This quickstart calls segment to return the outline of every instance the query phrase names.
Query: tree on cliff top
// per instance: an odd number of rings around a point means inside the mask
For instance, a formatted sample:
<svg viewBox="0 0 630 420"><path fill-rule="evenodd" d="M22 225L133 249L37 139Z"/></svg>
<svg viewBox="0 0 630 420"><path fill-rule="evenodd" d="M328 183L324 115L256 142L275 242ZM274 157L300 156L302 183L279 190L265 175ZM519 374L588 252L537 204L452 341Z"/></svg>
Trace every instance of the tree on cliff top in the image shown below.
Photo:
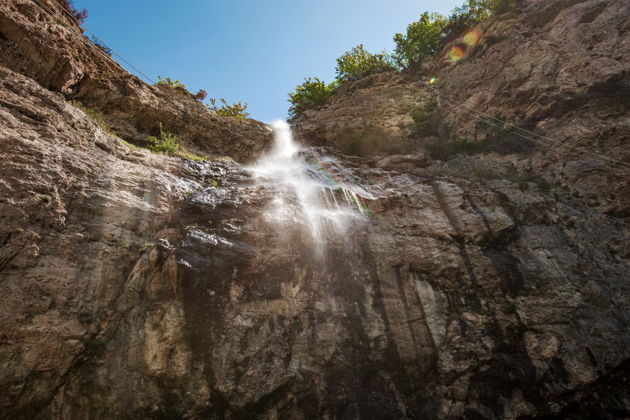
<svg viewBox="0 0 630 420"><path fill-rule="evenodd" d="M385 52L373 54L364 49L361 43L345 53L337 59L336 73L338 82L356 80L370 75L387 71L394 71L396 68L389 55Z"/></svg>
<svg viewBox="0 0 630 420"><path fill-rule="evenodd" d="M356 80L380 72L405 69L418 64L437 53L444 44L452 37L462 35L464 31L477 25L489 17L501 15L516 8L517 0L465 0L463 5L455 8L449 17L434 13L423 12L419 20L408 25L405 34L399 33L394 35L395 49L391 56L385 52L373 54L365 50L363 45L358 45L338 58L336 69L336 81L328 85L317 78L309 78L289 94L290 107L289 112L290 117L294 117L309 109L318 109L335 93L337 85L343 82Z"/></svg>
<svg viewBox="0 0 630 420"><path fill-rule="evenodd" d="M289 93L289 101L291 105L289 109L289 114L291 118L299 115L309 109L316 109L322 106L333 94L337 87L337 83L335 82L328 84L316 77L312 78L306 78L302 84L297 86L295 91Z"/></svg>
<svg viewBox="0 0 630 420"><path fill-rule="evenodd" d="M405 68L412 64L417 63L426 57L433 55L438 50L443 35L443 31L448 21L444 16L437 13L432 13L424 12L418 21L412 23L407 27L406 36L400 33L394 34L394 41L396 45L393 55L394 59L400 67Z"/></svg>
<svg viewBox="0 0 630 420"><path fill-rule="evenodd" d="M516 0L466 0L463 5L454 9L448 18L436 13L424 12L418 21L412 23L407 27L406 34L398 33L394 35L394 41L396 45L393 58L402 69L419 63L438 52L441 46L453 38L460 36L465 30L473 27L493 16L499 16L516 8Z"/></svg>

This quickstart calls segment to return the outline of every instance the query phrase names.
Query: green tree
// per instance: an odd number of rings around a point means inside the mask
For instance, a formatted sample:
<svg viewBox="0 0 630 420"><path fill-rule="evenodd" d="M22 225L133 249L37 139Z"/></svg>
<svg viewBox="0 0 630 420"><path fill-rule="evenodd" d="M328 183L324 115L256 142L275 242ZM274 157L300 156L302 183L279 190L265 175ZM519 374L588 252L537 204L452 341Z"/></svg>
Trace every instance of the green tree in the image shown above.
<svg viewBox="0 0 630 420"><path fill-rule="evenodd" d="M337 88L337 84L335 82L328 84L316 77L312 78L306 78L302 84L297 86L295 91L289 93L289 101L291 104L289 110L290 117L298 116L308 109L316 109L322 106L335 92Z"/></svg>
<svg viewBox="0 0 630 420"><path fill-rule="evenodd" d="M493 15L498 16L505 13L515 11L517 7L517 0L489 0L489 7Z"/></svg>
<svg viewBox="0 0 630 420"><path fill-rule="evenodd" d="M421 16L419 20L410 24L407 28L406 34L397 33L394 37L394 41L396 45L393 57L399 66L404 68L414 64L420 63L424 59L434 54L439 48L444 29L448 21L442 14L424 12Z"/></svg>
<svg viewBox="0 0 630 420"><path fill-rule="evenodd" d="M487 19L493 16L498 16L502 14L516 9L516 0L466 0L462 6L455 8L452 12L444 29L444 34L447 39L455 36L459 36L465 30L475 26Z"/></svg>
<svg viewBox="0 0 630 420"><path fill-rule="evenodd" d="M388 54L384 52L373 54L364 49L363 45L358 45L338 58L336 68L337 80L344 81L356 80L374 74L388 71L397 70Z"/></svg>

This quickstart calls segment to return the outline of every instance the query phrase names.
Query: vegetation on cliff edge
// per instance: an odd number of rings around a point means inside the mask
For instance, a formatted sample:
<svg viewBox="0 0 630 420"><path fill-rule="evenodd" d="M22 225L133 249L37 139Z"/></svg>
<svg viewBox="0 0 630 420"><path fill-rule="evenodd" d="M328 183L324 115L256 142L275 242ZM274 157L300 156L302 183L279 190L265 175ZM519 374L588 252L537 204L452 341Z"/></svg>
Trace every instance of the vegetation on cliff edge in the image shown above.
<svg viewBox="0 0 630 420"><path fill-rule="evenodd" d="M501 15L516 8L516 0L466 0L462 6L456 7L448 17L435 13L424 12L418 21L412 22L407 28L405 34L399 33L394 35L395 50L391 55L385 52L374 54L369 52L361 45L352 48L337 59L336 78L333 83L327 84L317 78L306 78L304 83L298 86L295 91L289 93L289 117L298 116L307 110L319 108L336 92L336 88L343 82L352 81L374 74L389 71L401 71L408 68L418 66L422 61L438 52L446 42L450 41L453 37L491 17Z"/></svg>
<svg viewBox="0 0 630 420"><path fill-rule="evenodd" d="M88 11L84 8L80 10L75 7L73 0L55 0L58 4L69 12L77 22L80 25L84 23L88 16Z"/></svg>
<svg viewBox="0 0 630 420"><path fill-rule="evenodd" d="M248 104L246 103L237 102L230 104L223 98L220 99L221 105L217 105L216 99L212 98L209 99L210 103L209 108L217 115L227 117L231 117L239 119L245 119L250 115L246 111Z"/></svg>
<svg viewBox="0 0 630 420"><path fill-rule="evenodd" d="M221 103L219 106L216 99L210 97L209 102L206 106L214 113L220 116L237 118L238 119L245 119L250 115L246 111L248 105L247 103L237 102L231 104L221 97L220 101ZM192 94L180 80L174 80L169 77L163 78L158 75L158 81L153 86L163 87L176 90L183 94L187 95L200 102L203 102L207 97L207 93L204 89L200 89L196 94Z"/></svg>
<svg viewBox="0 0 630 420"><path fill-rule="evenodd" d="M299 115L309 109L316 109L323 105L335 92L338 86L338 82L335 82L328 84L316 77L312 78L306 78L302 84L297 86L295 91L289 93L289 100L291 104L289 108L289 113L291 117Z"/></svg>

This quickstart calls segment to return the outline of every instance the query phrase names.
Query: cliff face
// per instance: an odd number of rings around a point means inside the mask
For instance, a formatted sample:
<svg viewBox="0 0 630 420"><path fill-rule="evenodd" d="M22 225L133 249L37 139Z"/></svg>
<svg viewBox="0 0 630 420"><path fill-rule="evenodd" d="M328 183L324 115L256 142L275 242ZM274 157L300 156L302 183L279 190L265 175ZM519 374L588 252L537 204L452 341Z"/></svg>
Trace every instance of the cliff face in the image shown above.
<svg viewBox="0 0 630 420"><path fill-rule="evenodd" d="M269 130L262 124L253 120L244 121L216 116L190 95L180 90L161 86L148 86L136 77L127 73L100 48L91 43L54 0L38 0L44 7L32 0L12 0L0 4L0 49L3 66L30 77L44 87L64 95L68 99L79 101L84 105L101 112L115 134L126 141L145 146L148 135L158 135L160 122L170 132L179 136L179 142L191 152L219 156L226 155L241 161L250 160L268 147L271 138Z"/></svg>
<svg viewBox="0 0 630 420"><path fill-rule="evenodd" d="M630 60L626 52L630 46L628 26L629 4L623 1L541 1L521 2L518 15L505 15L502 19L487 22L478 28L479 40L476 45L467 45L462 37L446 45L436 57L417 69L404 75L380 74L347 85L321 110L307 112L293 122L300 137L310 143L346 148L347 154L357 150L352 143L365 136L374 138L373 142L394 144L409 143L420 150L456 138L478 142L500 140L503 144L480 158L489 166L526 163L537 173L599 207L601 211L626 217L630 208L630 184L620 160L627 162L628 155L624 147L629 135L628 97L630 93ZM448 59L448 53L454 46L464 50L463 60L454 62ZM417 128L427 119L431 129ZM503 122L508 122L527 131L504 126ZM599 158L598 153L610 158Z"/></svg>
<svg viewBox="0 0 630 420"><path fill-rule="evenodd" d="M436 140L420 137L413 155L347 157L331 149L308 148L304 158L336 182L325 184L333 197L345 194L339 184L355 185L369 216L328 237L321 254L314 253L307 220L292 216L279 227L268 218L280 185L255 179L249 169L229 159L194 162L129 148L58 95L60 91L102 111L118 137L139 143L150 130L143 116L168 124L190 148L247 162L262 153L269 141L268 129L255 121L240 122L213 116L191 98L146 85L119 69L93 46L64 47L63 38L80 39L76 27L60 25L24 0L0 4L0 45L23 54L3 54L0 73L0 419L211 418L571 418L616 418L628 415L629 291L630 256L628 247L627 170L561 147L554 156L537 145L438 160L422 146ZM629 104L613 94L627 89L627 61L584 60L581 65L596 66L583 73L574 93L556 73L529 85L527 94L515 95L499 77L482 76L507 54L520 63L551 37L573 31L577 21L591 29L595 40L627 45L627 7L622 1L534 2L514 20L505 20L485 29L481 45L455 66L436 62L427 71L438 76L437 89L455 101L470 96L469 106L487 113L496 108L506 118L565 142L622 159ZM328 146L367 127L394 141L412 133L410 109L431 100L435 93L412 76L379 75L349 87L328 106L296 123L303 138ZM474 134L476 121L440 104L434 136ZM592 92L563 112L553 105L577 92ZM90 60L108 62L116 75L98 75ZM79 77L57 76L61 56ZM556 64L564 72L581 62L572 56ZM607 68L609 92L595 82ZM543 68L556 51L532 61ZM509 166L520 175L503 176ZM479 92L495 92L478 99Z"/></svg>

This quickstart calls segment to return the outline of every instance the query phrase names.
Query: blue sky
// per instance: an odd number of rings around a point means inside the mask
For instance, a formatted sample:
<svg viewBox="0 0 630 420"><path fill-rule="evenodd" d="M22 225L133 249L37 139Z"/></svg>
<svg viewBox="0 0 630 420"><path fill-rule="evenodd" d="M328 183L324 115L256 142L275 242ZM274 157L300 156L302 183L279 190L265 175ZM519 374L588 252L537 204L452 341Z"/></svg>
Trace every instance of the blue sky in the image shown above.
<svg viewBox="0 0 630 420"><path fill-rule="evenodd" d="M210 97L225 98L229 101L243 101L248 103L251 117L267 122L286 118L288 106L287 94L307 76L316 76L330 82L334 77L335 58L361 42L371 52L393 49L393 33L401 32L424 11L435 11L446 14L464 0L317 0L181 0L176 2L164 0L75 0L76 8L88 8L89 16L86 25L114 49L142 71L154 79L159 75L181 80L192 93L204 88Z"/></svg>

